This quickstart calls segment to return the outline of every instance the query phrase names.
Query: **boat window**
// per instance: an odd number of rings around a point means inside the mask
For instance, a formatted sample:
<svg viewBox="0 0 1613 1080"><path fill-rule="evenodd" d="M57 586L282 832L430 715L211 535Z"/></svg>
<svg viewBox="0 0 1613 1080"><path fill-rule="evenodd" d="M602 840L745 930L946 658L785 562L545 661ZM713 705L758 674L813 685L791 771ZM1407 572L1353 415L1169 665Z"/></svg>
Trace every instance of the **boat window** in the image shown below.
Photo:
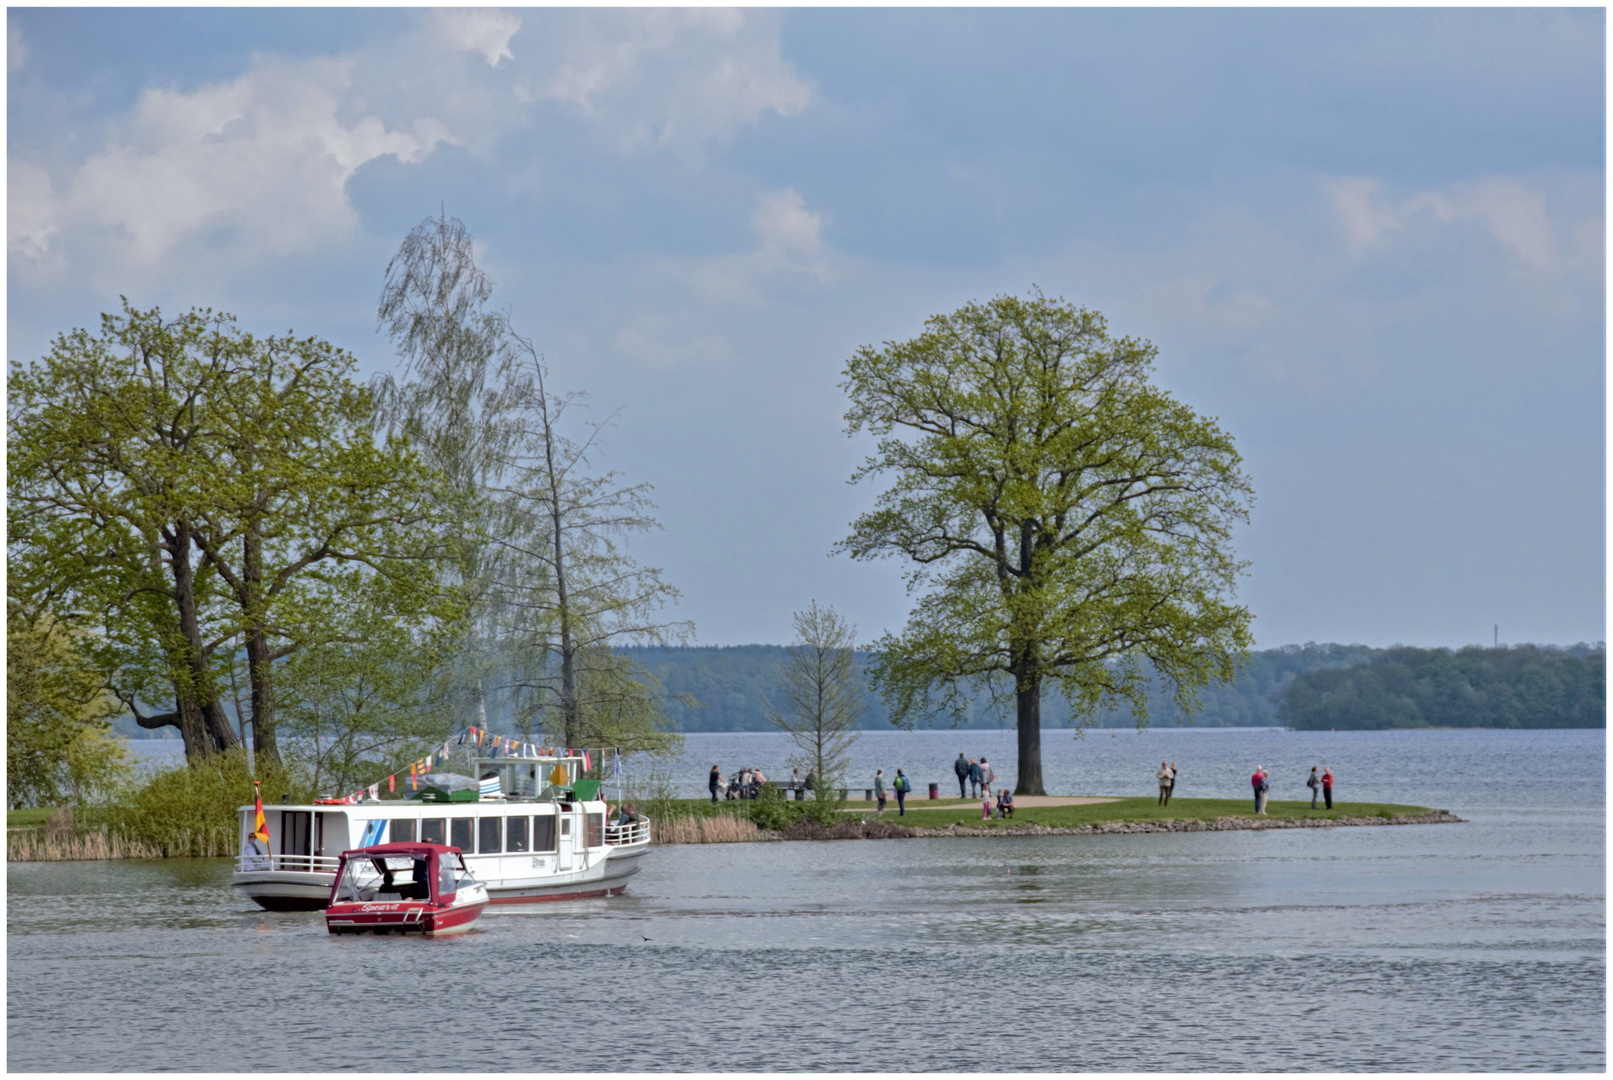
<svg viewBox="0 0 1613 1080"><path fill-rule="evenodd" d="M568 837L572 835L572 820L571 815L567 814L560 817L560 832L562 837Z"/></svg>
<svg viewBox="0 0 1613 1080"><path fill-rule="evenodd" d="M442 844L446 843L446 836L445 829L446 819L440 818L423 819L421 823L421 842Z"/></svg>
<svg viewBox="0 0 1613 1080"><path fill-rule="evenodd" d="M390 823L390 842L396 843L401 842L413 842L415 838L415 820L411 818L405 819L392 819Z"/></svg>
<svg viewBox="0 0 1613 1080"><path fill-rule="evenodd" d="M450 819L450 837L449 844L467 853L474 851L473 823L475 819L469 818Z"/></svg>
<svg viewBox="0 0 1613 1080"><path fill-rule="evenodd" d="M478 852L483 854L500 853L502 849L502 819L497 817L482 817L479 822Z"/></svg>
<svg viewBox="0 0 1613 1080"><path fill-rule="evenodd" d="M533 820L532 852L552 852L556 850L556 817L552 815L538 815Z"/></svg>
<svg viewBox="0 0 1613 1080"><path fill-rule="evenodd" d="M439 857L438 872L438 896L439 902L446 902L456 891L455 858L450 854L444 853Z"/></svg>
<svg viewBox="0 0 1613 1080"><path fill-rule="evenodd" d="M526 852L528 848L528 837L530 820L526 817L508 817L506 827L506 841L505 850L509 852Z"/></svg>
<svg viewBox="0 0 1613 1080"><path fill-rule="evenodd" d="M603 842L603 830L604 814L588 814L585 819L586 825L586 845L591 848L602 846Z"/></svg>

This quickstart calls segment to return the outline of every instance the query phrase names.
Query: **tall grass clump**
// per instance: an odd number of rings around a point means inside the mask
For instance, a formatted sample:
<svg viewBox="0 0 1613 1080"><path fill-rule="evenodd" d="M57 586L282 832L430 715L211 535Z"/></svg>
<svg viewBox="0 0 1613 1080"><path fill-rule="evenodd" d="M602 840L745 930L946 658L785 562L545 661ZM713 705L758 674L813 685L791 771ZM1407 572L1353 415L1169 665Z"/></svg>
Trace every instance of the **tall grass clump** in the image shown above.
<svg viewBox="0 0 1613 1080"><path fill-rule="evenodd" d="M680 817L674 817L658 828L652 824L652 842L662 844L701 844L747 842L770 838L751 821L725 814L702 816L688 814Z"/></svg>
<svg viewBox="0 0 1613 1080"><path fill-rule="evenodd" d="M124 843L141 846L165 857L213 857L234 855L238 847L238 808L253 801L253 776L245 752L236 750L156 773L128 791L112 814L112 829ZM289 793L293 802L306 802L314 796L309 784L295 772L261 761L257 773L265 802L276 802Z"/></svg>

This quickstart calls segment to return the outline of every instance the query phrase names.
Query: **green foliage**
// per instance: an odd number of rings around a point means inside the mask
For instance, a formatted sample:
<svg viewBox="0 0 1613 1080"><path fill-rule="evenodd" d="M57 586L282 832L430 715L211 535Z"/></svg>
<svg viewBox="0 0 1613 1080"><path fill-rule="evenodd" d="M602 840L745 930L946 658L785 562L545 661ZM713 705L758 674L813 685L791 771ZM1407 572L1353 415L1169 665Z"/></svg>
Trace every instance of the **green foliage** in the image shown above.
<svg viewBox="0 0 1613 1080"><path fill-rule="evenodd" d="M770 782L760 785L756 799L743 802L745 812L752 822L760 828L772 831L781 831L801 819L801 808L809 804L787 802L777 786Z"/></svg>
<svg viewBox="0 0 1613 1080"><path fill-rule="evenodd" d="M1465 648L1457 651L1398 647L1380 652L1370 662L1347 668L1312 671L1295 679L1281 699L1279 718L1288 725L1307 730L1449 727L1556 728L1606 727L1606 649L1565 651L1527 645L1501 649Z"/></svg>
<svg viewBox="0 0 1613 1080"><path fill-rule="evenodd" d="M112 734L109 720L118 710L118 701L105 691L103 678L86 656L75 634L46 616L29 617L16 605L7 605L7 806L48 806L66 802L81 804L96 800L116 789L132 770L123 742Z"/></svg>
<svg viewBox="0 0 1613 1080"><path fill-rule="evenodd" d="M852 480L885 479L875 509L857 518L839 549L861 560L897 556L909 561L908 588L920 594L905 630L877 640L871 678L900 724L941 712L961 720L982 685L1015 698L1021 750L1018 773L1023 792L1041 791L1039 713L1044 684L1064 696L1077 716L1123 700L1143 720L1148 706L1146 661L1169 686L1183 711L1194 709L1196 686L1231 680L1250 641L1248 609L1231 602L1243 565L1231 553L1232 528L1246 517L1252 490L1230 436L1150 382L1155 348L1144 341L1110 337L1101 315L1038 295L1026 300L1005 296L930 319L919 338L859 349L845 367L848 433L870 432L879 443Z"/></svg>
<svg viewBox="0 0 1613 1080"><path fill-rule="evenodd" d="M273 665L311 642L339 637L339 615L360 590L373 610L413 624L454 617L454 598L436 580L455 509L436 478L400 441L373 437L373 395L353 380L354 358L319 338L253 337L226 315L197 309L172 320L125 305L121 314L104 314L99 335L80 329L58 337L46 358L13 374L9 391L10 596L75 612L100 631L96 659L126 702L174 702L149 723L180 726L190 757L229 748L239 739L220 702L230 669L244 648L258 755L275 756Z"/></svg>
<svg viewBox="0 0 1613 1080"><path fill-rule="evenodd" d="M253 802L253 779L245 750L236 750L154 774L121 799L111 815L111 826L126 838L160 849L165 857L234 855L237 848L239 807ZM259 761L258 774L265 802L277 802L287 793L293 802L306 802L315 795L301 771Z"/></svg>

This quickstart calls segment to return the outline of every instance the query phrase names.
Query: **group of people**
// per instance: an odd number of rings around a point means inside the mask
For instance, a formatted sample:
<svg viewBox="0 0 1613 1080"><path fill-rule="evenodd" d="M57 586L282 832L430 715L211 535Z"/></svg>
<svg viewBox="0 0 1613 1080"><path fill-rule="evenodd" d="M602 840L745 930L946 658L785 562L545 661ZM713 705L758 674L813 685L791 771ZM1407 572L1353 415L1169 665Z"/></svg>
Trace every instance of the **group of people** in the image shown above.
<svg viewBox="0 0 1613 1080"><path fill-rule="evenodd" d="M899 816L905 815L905 799L912 789L911 782L902 769L897 769L896 774L890 785L889 792L894 794L898 805ZM882 816L887 804L887 792L886 781L883 769L876 769L874 780L874 793L877 804L877 816Z"/></svg>
<svg viewBox="0 0 1613 1080"><path fill-rule="evenodd" d="M719 765L713 764L709 773L708 786L712 803L720 802L720 797L729 800L744 800L756 798L767 779L759 767L744 767L725 781ZM803 784L809 791L815 779L810 772ZM797 771L793 787L799 788L803 786Z"/></svg>
<svg viewBox="0 0 1613 1080"><path fill-rule="evenodd" d="M1306 782L1312 793L1310 809L1316 809L1319 796L1325 800L1325 808L1329 810L1333 809L1333 795L1334 777L1329 766L1323 765L1320 771L1314 765ZM1256 814L1265 815L1268 795L1270 789L1269 772L1264 766L1258 766L1251 777Z"/></svg>
<svg viewBox="0 0 1613 1080"><path fill-rule="evenodd" d="M990 796L995 775L986 758L982 756L978 759L967 758L961 751L953 765L960 787L960 798Z"/></svg>

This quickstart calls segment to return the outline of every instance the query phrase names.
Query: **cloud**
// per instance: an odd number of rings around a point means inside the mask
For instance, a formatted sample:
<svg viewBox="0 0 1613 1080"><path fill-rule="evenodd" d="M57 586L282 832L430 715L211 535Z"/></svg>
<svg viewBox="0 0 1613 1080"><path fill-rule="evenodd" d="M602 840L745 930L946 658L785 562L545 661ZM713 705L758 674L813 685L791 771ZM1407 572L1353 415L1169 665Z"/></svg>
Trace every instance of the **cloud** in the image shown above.
<svg viewBox="0 0 1613 1080"><path fill-rule="evenodd" d="M8 26L8 70L14 72L28 61L29 50L22 36L20 27L12 21Z"/></svg>
<svg viewBox="0 0 1613 1080"><path fill-rule="evenodd" d="M299 62L266 61L239 78L190 91L147 89L104 147L88 156L56 190L38 170L12 168L10 251L36 260L46 254L61 232L100 233L126 262L149 267L186 240L202 237L281 255L313 250L353 230L358 220L347 196L347 183L364 164L389 155L406 164L424 159L441 142L454 140L445 126L429 117L414 121L410 130L390 129L372 113L352 118L352 59L318 58Z"/></svg>
<svg viewBox="0 0 1613 1080"><path fill-rule="evenodd" d="M795 189L791 188L768 195L761 200L752 216L752 226L766 250L782 254L790 253L809 256L816 254L820 245L820 233L824 218L822 214L808 209L801 195Z"/></svg>
<svg viewBox="0 0 1613 1080"><path fill-rule="evenodd" d="M1333 180L1326 185L1336 217L1351 251L1369 249L1391 234L1412 225L1420 216L1444 223L1475 221L1485 224L1492 236L1517 259L1533 269L1552 273L1562 268L1556 231L1543 194L1516 178L1490 176L1471 182L1416 192L1401 198L1390 197L1381 181L1363 176Z"/></svg>
<svg viewBox="0 0 1613 1080"><path fill-rule="evenodd" d="M813 92L782 58L776 17L726 9L614 11L592 10L573 22L553 71L543 84L542 97L566 103L602 125L613 139L628 148L659 144L691 148L708 141L726 139L740 125L757 122L768 111L787 117L807 108Z"/></svg>
<svg viewBox="0 0 1613 1080"><path fill-rule="evenodd" d="M510 40L523 24L520 16L512 12L496 9L481 9L465 8L440 10L435 13L435 22L446 43L457 50L481 52L490 67L497 67L504 59L514 59L509 47Z"/></svg>

